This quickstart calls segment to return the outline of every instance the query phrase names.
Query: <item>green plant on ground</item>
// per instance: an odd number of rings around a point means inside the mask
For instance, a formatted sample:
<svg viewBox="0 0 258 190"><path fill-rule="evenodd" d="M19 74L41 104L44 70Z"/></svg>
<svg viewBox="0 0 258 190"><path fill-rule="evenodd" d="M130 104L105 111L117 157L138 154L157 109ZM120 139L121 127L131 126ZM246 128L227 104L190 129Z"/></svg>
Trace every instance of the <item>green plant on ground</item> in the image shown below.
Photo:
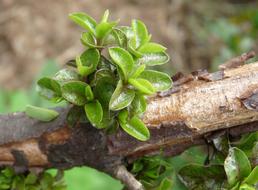
<svg viewBox="0 0 258 190"><path fill-rule="evenodd" d="M59 102L64 100L73 105L68 115L68 122L71 127L79 118L83 118L95 127L99 129L106 129L107 132L112 131L119 126L130 135L141 141L145 141L149 139L150 135L148 129L140 119L146 108L146 97L153 95L157 92L166 90L172 87L172 83L171 78L166 74L161 72L149 69L150 67L168 62L169 57L165 52L166 48L159 44L150 42L151 36L143 22L133 19L131 27L123 26L118 26L118 21L108 21L109 11L106 11L99 23L85 13L73 13L69 15L70 19L87 31L82 33L81 42L85 47L85 51L79 55L77 55L75 60L69 62L69 66L57 72L54 77L44 77L38 80L37 87L39 94L45 98L53 102ZM32 106L28 106L26 111L29 116L45 121L49 121L57 117L57 113L52 110L43 109Z"/></svg>

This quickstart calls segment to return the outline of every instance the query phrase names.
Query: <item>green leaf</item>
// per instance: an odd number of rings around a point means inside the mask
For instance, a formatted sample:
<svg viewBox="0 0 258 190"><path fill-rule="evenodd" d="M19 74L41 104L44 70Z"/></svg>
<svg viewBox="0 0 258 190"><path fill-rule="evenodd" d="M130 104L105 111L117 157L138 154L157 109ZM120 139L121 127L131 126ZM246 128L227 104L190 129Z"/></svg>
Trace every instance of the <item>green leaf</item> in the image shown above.
<svg viewBox="0 0 258 190"><path fill-rule="evenodd" d="M136 78L145 70L146 66L144 65L137 66L139 65L135 66L134 70L133 70L131 75L130 78Z"/></svg>
<svg viewBox="0 0 258 190"><path fill-rule="evenodd" d="M235 185L231 188L229 189L232 190L239 190L240 182L239 181L235 184L237 185Z"/></svg>
<svg viewBox="0 0 258 190"><path fill-rule="evenodd" d="M106 10L103 15L101 21L101 23L109 21L108 20L109 14L109 10Z"/></svg>
<svg viewBox="0 0 258 190"><path fill-rule="evenodd" d="M142 55L142 57L137 60L137 64L145 64L146 66L150 66L161 65L167 63L169 60L169 56L164 52L161 52L157 53L146 53Z"/></svg>
<svg viewBox="0 0 258 190"><path fill-rule="evenodd" d="M226 159L225 158L224 166L227 176L229 185L232 186L233 186L239 181L248 176L251 171L251 166L249 161L247 157L244 152L239 149L235 147L229 149L229 153Z"/></svg>
<svg viewBox="0 0 258 190"><path fill-rule="evenodd" d="M101 105L99 101L98 100L85 104L85 110L87 117L91 123L94 127L98 127L98 125L96 124L100 123L103 117L103 110Z"/></svg>
<svg viewBox="0 0 258 190"><path fill-rule="evenodd" d="M101 46L97 45L97 41L93 35L91 33L87 32L83 32L81 38L81 40L82 44L91 48L103 48L103 46Z"/></svg>
<svg viewBox="0 0 258 190"><path fill-rule="evenodd" d="M114 65L113 64L111 61L102 55L100 58L100 61L98 65L98 71L96 71L96 73L100 71L103 72L101 71L106 70L110 73L109 75L113 77L114 76L116 75L112 72L116 69L116 66Z"/></svg>
<svg viewBox="0 0 258 190"><path fill-rule="evenodd" d="M128 40L132 39L134 36L135 35L133 29L131 27L125 26L120 26L119 28L126 36Z"/></svg>
<svg viewBox="0 0 258 190"><path fill-rule="evenodd" d="M145 53L154 53L163 52L167 49L165 47L159 44L151 42L150 42L148 43L147 43L141 46L138 50L140 52L144 54Z"/></svg>
<svg viewBox="0 0 258 190"><path fill-rule="evenodd" d="M121 30L117 28L115 28L112 30L112 34L116 40L118 45L123 48L126 49L127 47L127 38L125 33Z"/></svg>
<svg viewBox="0 0 258 190"><path fill-rule="evenodd" d="M145 112L145 111L147 107L147 102L144 96L145 95L137 94L136 94L134 99L131 105L131 107L130 111L132 114L133 115L139 115Z"/></svg>
<svg viewBox="0 0 258 190"><path fill-rule="evenodd" d="M224 169L222 165L214 165L206 166L198 164L190 164L181 168L178 173L179 177L179 178L188 189L204 190L209 189L221 189L222 184L224 183L225 175Z"/></svg>
<svg viewBox="0 0 258 190"><path fill-rule="evenodd" d="M74 22L90 32L91 34L95 34L95 29L96 25L97 25L95 20L93 18L86 14L85 13L77 12L78 13L73 13L69 14L69 18L74 21Z"/></svg>
<svg viewBox="0 0 258 190"><path fill-rule="evenodd" d="M61 89L62 91L62 96L69 102L75 105L82 106L87 102L87 100L85 94L85 89L87 85L86 83L79 81L71 81L64 84Z"/></svg>
<svg viewBox="0 0 258 190"><path fill-rule="evenodd" d="M145 141L149 139L150 138L150 134L148 129L145 125L139 118L134 116L127 124L126 119L126 111L122 111L124 112L120 112L118 118L119 118L119 122L123 130L129 134L130 135L141 141Z"/></svg>
<svg viewBox="0 0 258 190"><path fill-rule="evenodd" d="M149 38L148 32L146 27L144 23L142 21L138 20L133 20L132 23L132 28L134 32L135 36L134 35L135 41L135 47L136 49L144 44L148 42Z"/></svg>
<svg viewBox="0 0 258 190"><path fill-rule="evenodd" d="M256 166L248 176L243 182L244 183L246 183L250 185L254 185L258 183L258 166Z"/></svg>
<svg viewBox="0 0 258 190"><path fill-rule="evenodd" d="M76 58L76 62L78 69L79 73L83 76L86 76L92 73L96 70L100 57L99 51L96 49L92 48L87 50L80 56L77 56Z"/></svg>
<svg viewBox="0 0 258 190"><path fill-rule="evenodd" d="M156 91L163 91L168 89L171 88L172 84L172 81L170 76L165 73L160 72L152 70L146 70L142 72L142 73L139 77L147 80L153 85Z"/></svg>
<svg viewBox="0 0 258 190"><path fill-rule="evenodd" d="M142 159L139 159L133 162L133 166L130 172L134 174L136 174L143 170L144 166L141 160Z"/></svg>
<svg viewBox="0 0 258 190"><path fill-rule="evenodd" d="M117 25L117 22L107 23L108 22L103 22L99 24L98 24L96 28L96 35L97 39L102 39L111 32L112 28Z"/></svg>
<svg viewBox="0 0 258 190"><path fill-rule="evenodd" d="M89 122L86 117L85 114L84 107L80 106L74 106L70 108L68 113L66 119L67 122L69 127L74 127L79 123L89 123Z"/></svg>
<svg viewBox="0 0 258 190"><path fill-rule="evenodd" d="M64 69L63 69L57 72L54 77L55 80L61 83L67 82L73 80L80 80L80 78L78 74L75 70L66 68Z"/></svg>
<svg viewBox="0 0 258 190"><path fill-rule="evenodd" d="M53 120L58 117L59 113L53 110L51 110L44 108L34 106L30 105L27 105L26 108L25 113L30 117L37 119L41 121L47 122Z"/></svg>
<svg viewBox="0 0 258 190"><path fill-rule="evenodd" d="M258 141L254 143L253 146L250 157L250 160L252 160L252 164L255 165L256 165L256 164L258 160Z"/></svg>
<svg viewBox="0 0 258 190"><path fill-rule="evenodd" d="M85 90L85 94L88 101L92 101L94 99L94 95L92 91L90 86L86 86Z"/></svg>
<svg viewBox="0 0 258 190"><path fill-rule="evenodd" d="M121 80L120 80L117 85L116 89L115 89L114 93L113 93L109 103L109 109L113 111L117 111L122 109L130 105L134 98L135 94L134 90L129 89L123 86L123 84Z"/></svg>
<svg viewBox="0 0 258 190"><path fill-rule="evenodd" d="M118 47L112 47L114 48L109 48L109 53L111 57L114 62L121 70L126 80L132 70L134 62L134 61L130 53L123 49Z"/></svg>
<svg viewBox="0 0 258 190"><path fill-rule="evenodd" d="M41 96L45 97L47 99L57 102L61 100L61 88L58 82L51 78L47 77L44 77L39 80L38 79L37 86L37 90Z"/></svg>
<svg viewBox="0 0 258 190"><path fill-rule="evenodd" d="M172 180L168 179L169 178L164 178L159 186L157 190L170 190L172 187Z"/></svg>
<svg viewBox="0 0 258 190"><path fill-rule="evenodd" d="M135 56L136 58L140 58L144 55L142 53L136 50L136 43L135 38L133 38L129 40L128 43L128 48L129 52Z"/></svg>
<svg viewBox="0 0 258 190"><path fill-rule="evenodd" d="M108 128L108 130L111 130L111 128L115 128L117 127L117 123L115 119L114 118L114 114L111 114L109 110L104 108L103 111L103 117L101 121L102 122L100 122L96 124L96 128L101 129Z"/></svg>
<svg viewBox="0 0 258 190"><path fill-rule="evenodd" d="M239 188L239 190L256 190L256 188L247 184L242 184Z"/></svg>
<svg viewBox="0 0 258 190"><path fill-rule="evenodd" d="M152 84L147 80L145 79L139 78L135 79L131 78L127 81L130 82L128 83L132 85L141 92L145 94L150 95L154 94L156 91Z"/></svg>
<svg viewBox="0 0 258 190"><path fill-rule="evenodd" d="M245 153L249 158L249 156L252 152L252 150L255 144L258 140L258 132L253 132L255 133L245 134L247 135L242 135L241 139L239 141L231 143L233 145L245 152Z"/></svg>
<svg viewBox="0 0 258 190"><path fill-rule="evenodd" d="M109 107L109 103L112 95L116 87L114 83L115 82L113 78L109 76L103 76L103 77L97 80L96 85L94 89L94 93L96 97L101 103L103 107L107 108Z"/></svg>
<svg viewBox="0 0 258 190"><path fill-rule="evenodd" d="M36 183L38 177L34 174L33 173L29 173L26 177L25 182L25 184L32 184Z"/></svg>

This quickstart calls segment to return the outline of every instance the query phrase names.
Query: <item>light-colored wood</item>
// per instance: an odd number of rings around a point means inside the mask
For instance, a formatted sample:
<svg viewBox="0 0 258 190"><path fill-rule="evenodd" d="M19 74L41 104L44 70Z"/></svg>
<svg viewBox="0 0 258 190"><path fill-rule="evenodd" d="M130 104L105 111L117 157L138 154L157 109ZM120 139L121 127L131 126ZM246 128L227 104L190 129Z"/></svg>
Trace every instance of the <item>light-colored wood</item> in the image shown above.
<svg viewBox="0 0 258 190"><path fill-rule="evenodd" d="M150 100L143 119L146 124L151 127L159 126L162 123L168 123L178 121L184 121L187 126L197 130L197 132L201 133L234 126L245 123L258 120L258 112L246 109L242 104L239 97L248 92L258 89L258 62L248 64L234 69L224 70L225 77L221 80L213 81L209 81L211 82L195 80L187 83L180 86L180 91L167 97L156 97Z"/></svg>

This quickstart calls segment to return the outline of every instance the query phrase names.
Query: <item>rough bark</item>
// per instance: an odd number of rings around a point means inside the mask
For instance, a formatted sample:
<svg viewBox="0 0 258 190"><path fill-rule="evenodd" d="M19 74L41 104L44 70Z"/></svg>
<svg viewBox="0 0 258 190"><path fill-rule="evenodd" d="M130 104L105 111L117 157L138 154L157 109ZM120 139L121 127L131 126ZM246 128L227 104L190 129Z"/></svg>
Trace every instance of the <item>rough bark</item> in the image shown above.
<svg viewBox="0 0 258 190"><path fill-rule="evenodd" d="M51 122L44 123L27 117L24 113L16 113L0 116L0 165L9 165L13 164L17 167L42 167L69 168L74 166L87 165L108 173L121 179L126 176L121 176L121 166L141 156L158 154L162 148L165 155L175 155L180 153L191 146L199 144L205 144L207 139L211 139L226 132L235 137L245 133L258 130L258 114L257 110L258 102L258 62L234 68L220 71L214 73L209 73L205 71L198 71L186 76L179 74L173 77L174 83L174 87L167 92L158 94L158 95L149 99L147 110L143 116L143 120L150 130L151 134L151 139L146 142L140 142L129 136L121 130L112 135L106 136L103 132L98 130L87 124L80 124L73 128L67 127L66 122L67 108L59 109L60 115L57 119Z"/></svg>

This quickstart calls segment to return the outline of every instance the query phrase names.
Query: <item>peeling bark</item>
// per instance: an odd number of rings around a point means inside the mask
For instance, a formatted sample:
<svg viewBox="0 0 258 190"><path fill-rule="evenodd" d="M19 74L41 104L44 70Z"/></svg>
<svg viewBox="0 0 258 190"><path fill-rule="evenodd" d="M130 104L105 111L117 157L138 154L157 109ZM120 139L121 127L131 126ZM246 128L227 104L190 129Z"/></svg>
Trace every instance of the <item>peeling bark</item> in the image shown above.
<svg viewBox="0 0 258 190"><path fill-rule="evenodd" d="M164 154L168 156L178 154L191 146L206 143L205 139L214 138L214 132L220 132L226 131L233 136L238 136L242 134L258 130L258 114L257 110L258 100L258 62L214 73L209 73L205 71L198 71L186 76L180 75L172 79L175 81L175 86L169 90L149 99L147 110L143 116L143 120L150 130L151 134L151 139L146 142L140 142L125 133L121 130L114 134L107 136L101 131L96 129L88 124L80 124L73 128L68 128L66 124L66 117L68 109L58 109L60 116L54 121L45 123L29 118L23 113L17 113L0 116L0 165L15 165L19 168L23 165L30 168L37 167L45 168L49 167L62 168L69 168L75 166L87 165L117 177L117 172L121 166L141 156L159 154L162 148ZM120 179L127 176L120 176Z"/></svg>

